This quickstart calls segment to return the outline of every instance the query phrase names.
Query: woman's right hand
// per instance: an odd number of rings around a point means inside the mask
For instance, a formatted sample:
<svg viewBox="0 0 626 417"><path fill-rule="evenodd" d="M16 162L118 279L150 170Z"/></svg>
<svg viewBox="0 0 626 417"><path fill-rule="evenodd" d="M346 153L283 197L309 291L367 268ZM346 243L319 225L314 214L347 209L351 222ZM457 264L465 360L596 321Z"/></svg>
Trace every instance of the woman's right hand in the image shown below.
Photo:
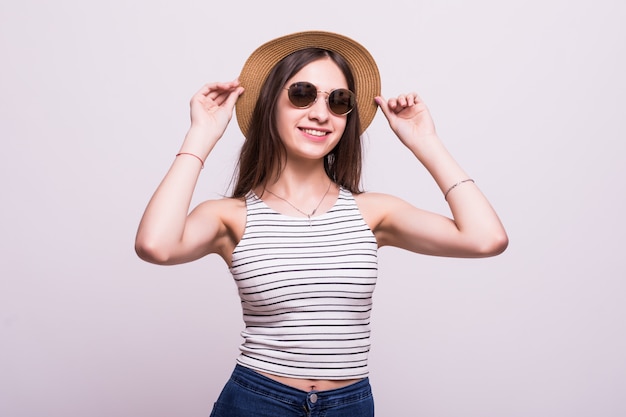
<svg viewBox="0 0 626 417"><path fill-rule="evenodd" d="M228 244L228 234L224 214L232 213L232 207L223 210L225 203L217 203L207 204L189 214L191 200L201 167L196 158L204 161L224 132L232 116L233 109L239 96L244 91L237 79L231 82L206 84L191 98L191 126L180 149L180 154L188 154L180 157L176 157L165 177L161 182L147 206L139 226L135 243L135 248L139 256L146 261L162 264L175 264L189 261L213 252L228 255L228 251L220 248L235 246Z"/></svg>
<svg viewBox="0 0 626 417"><path fill-rule="evenodd" d="M199 129L216 139L221 137L232 117L233 110L236 102L239 96L244 90L240 85L239 80L235 80L228 82L205 84L192 98L190 102L191 129Z"/></svg>

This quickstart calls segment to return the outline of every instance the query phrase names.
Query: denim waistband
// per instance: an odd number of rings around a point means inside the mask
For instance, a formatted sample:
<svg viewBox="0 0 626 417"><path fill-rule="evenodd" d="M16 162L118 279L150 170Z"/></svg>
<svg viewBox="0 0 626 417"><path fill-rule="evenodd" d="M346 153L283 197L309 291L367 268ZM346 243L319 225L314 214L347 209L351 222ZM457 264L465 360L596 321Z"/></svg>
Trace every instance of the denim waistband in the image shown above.
<svg viewBox="0 0 626 417"><path fill-rule="evenodd" d="M304 403L308 403L310 407L321 408L335 407L344 404L359 401L372 396L369 378L365 378L357 382L344 387L330 390L306 392L281 383L263 375L253 370L237 364L231 376L232 381L243 388L254 392L260 395L266 396L290 405L299 406Z"/></svg>

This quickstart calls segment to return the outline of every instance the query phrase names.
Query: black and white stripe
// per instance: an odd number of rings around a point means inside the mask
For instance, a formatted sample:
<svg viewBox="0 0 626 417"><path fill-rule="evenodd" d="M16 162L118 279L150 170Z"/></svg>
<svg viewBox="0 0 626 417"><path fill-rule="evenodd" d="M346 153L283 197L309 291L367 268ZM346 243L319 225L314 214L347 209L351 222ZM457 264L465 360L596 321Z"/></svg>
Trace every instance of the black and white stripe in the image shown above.
<svg viewBox="0 0 626 417"><path fill-rule="evenodd" d="M377 243L373 234L363 219L351 193L341 188L337 201L331 210L312 219L286 216L270 208L252 192L247 195L247 223L244 235L233 253L231 271L239 290L246 327L242 334L244 340L238 362L244 366L282 376L317 379L339 379L360 378L368 375L367 361L370 344L370 313L372 306L372 296L377 276Z"/></svg>

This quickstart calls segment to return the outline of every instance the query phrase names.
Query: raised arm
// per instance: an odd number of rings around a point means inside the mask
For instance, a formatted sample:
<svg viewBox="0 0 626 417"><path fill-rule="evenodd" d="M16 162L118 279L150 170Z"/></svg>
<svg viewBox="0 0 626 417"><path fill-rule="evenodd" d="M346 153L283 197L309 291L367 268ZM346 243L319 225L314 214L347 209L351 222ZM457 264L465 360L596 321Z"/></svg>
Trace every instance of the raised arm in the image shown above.
<svg viewBox="0 0 626 417"><path fill-rule="evenodd" d="M237 80L231 82L207 84L192 97L190 104L191 124L183 143L170 168L149 202L141 220L136 236L135 249L139 257L149 262L160 264L175 264L191 261L212 252L219 252L224 240L228 237L225 219L229 212L229 206L237 202L225 200L218 200L204 203L189 213L192 196L201 170L207 157L224 132L232 117L232 113L236 100L243 91Z"/></svg>
<svg viewBox="0 0 626 417"><path fill-rule="evenodd" d="M467 257L481 257L497 255L506 249L508 242L508 237L496 213L489 202L473 181L449 153L438 136L430 114L426 106L416 93L412 93L388 100L378 96L376 100L394 132L405 146L411 151L430 173L438 185L449 205L452 215L452 219L441 215L421 210L397 198L383 195L373 195L365 199L363 203L366 207L372 208L376 206L379 214L375 223L375 232L380 245L390 245L421 253L442 256Z"/></svg>

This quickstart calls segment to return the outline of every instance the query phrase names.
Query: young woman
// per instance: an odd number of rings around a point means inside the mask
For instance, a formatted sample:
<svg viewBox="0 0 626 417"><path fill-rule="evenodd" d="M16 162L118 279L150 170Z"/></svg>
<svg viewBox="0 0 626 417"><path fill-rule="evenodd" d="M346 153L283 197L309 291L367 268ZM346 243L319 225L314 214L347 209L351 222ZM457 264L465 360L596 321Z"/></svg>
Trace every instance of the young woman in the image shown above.
<svg viewBox="0 0 626 417"><path fill-rule="evenodd" d="M423 254L454 257L484 257L500 254L508 244L506 233L494 210L475 184L449 154L438 137L427 107L414 92L386 100L381 95L378 68L368 51L352 39L329 32L302 32L275 39L259 47L248 59L239 78L231 82L207 84L191 98L191 126L172 165L150 201L137 231L136 252L145 261L166 265L189 262L215 252L228 264L239 289L246 329L235 369L214 407L212 416L373 416L373 402L368 378L369 324L371 297L377 277L377 248L388 245ZM373 118L379 106L395 134L432 175L450 206L452 218L421 210L394 196L360 190L361 158L360 137ZM204 163L229 123L234 108L246 140L240 154L237 179L231 198L206 201L189 212L192 194Z"/></svg>

